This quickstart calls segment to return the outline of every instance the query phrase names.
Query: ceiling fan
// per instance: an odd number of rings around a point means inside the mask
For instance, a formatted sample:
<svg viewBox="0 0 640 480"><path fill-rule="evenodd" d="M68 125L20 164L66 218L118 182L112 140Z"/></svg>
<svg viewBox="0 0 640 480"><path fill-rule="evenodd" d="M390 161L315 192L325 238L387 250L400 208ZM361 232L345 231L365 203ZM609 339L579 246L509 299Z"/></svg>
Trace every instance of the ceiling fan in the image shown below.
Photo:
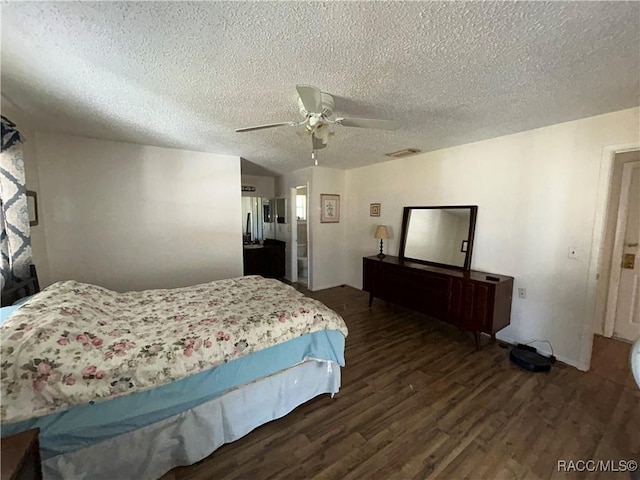
<svg viewBox="0 0 640 480"><path fill-rule="evenodd" d="M335 103L332 95L322 92L318 88L308 85L297 85L299 110L304 119L298 122L293 121L273 123L236 129L235 132L246 132L283 126L297 127L304 125L307 132L311 134L312 144L312 158L317 166L317 150L327 147L329 135L334 133L330 130L330 125L336 125L348 127L369 128L389 130L396 130L399 126L399 122L389 120L358 118L347 118L343 117L333 118L333 111Z"/></svg>

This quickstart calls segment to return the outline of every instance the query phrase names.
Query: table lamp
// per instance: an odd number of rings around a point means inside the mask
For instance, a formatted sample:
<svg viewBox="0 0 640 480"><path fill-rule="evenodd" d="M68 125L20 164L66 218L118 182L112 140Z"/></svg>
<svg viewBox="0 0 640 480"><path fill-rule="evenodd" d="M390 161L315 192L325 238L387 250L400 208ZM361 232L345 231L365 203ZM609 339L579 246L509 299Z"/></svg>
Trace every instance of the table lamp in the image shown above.
<svg viewBox="0 0 640 480"><path fill-rule="evenodd" d="M383 239L388 239L389 237L388 231L386 226L384 225L378 225L375 231L374 238L379 239L380 239L380 253L376 256L380 259L381 259L385 258L385 254L383 252Z"/></svg>

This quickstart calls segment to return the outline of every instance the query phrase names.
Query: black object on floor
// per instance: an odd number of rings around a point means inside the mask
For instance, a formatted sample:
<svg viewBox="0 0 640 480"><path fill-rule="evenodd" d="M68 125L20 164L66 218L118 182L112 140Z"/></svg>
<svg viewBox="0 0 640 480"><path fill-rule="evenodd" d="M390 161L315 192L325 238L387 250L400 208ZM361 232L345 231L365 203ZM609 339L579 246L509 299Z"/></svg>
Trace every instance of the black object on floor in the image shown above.
<svg viewBox="0 0 640 480"><path fill-rule="evenodd" d="M549 371L553 362L556 357L547 357L542 355L537 352L537 349L528 345L519 344L510 351L510 360L522 368L529 371L536 372L540 372Z"/></svg>

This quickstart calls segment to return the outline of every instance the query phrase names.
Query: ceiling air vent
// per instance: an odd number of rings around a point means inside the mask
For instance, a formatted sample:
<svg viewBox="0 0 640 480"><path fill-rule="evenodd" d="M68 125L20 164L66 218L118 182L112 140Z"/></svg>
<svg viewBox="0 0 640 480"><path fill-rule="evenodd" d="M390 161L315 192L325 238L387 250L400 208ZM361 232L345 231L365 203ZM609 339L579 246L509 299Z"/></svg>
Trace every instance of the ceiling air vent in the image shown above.
<svg viewBox="0 0 640 480"><path fill-rule="evenodd" d="M421 152L421 150L416 148L408 148L406 149L401 150L394 152L385 154L385 156L391 157L394 158L399 158L403 157L417 154Z"/></svg>

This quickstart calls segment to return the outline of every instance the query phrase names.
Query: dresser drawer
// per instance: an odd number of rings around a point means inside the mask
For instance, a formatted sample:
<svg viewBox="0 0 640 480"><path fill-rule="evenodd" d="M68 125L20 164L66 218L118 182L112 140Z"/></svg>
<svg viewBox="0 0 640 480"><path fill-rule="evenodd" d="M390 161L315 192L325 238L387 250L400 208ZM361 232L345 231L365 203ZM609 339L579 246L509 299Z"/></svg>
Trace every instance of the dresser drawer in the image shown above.
<svg viewBox="0 0 640 480"><path fill-rule="evenodd" d="M370 293L369 304L371 305L374 297L382 299L451 323L459 327L475 332L476 346L479 346L479 333L484 332L492 335L509 324L511 308L511 294L513 287L513 278L502 275L487 274L483 272L467 271L421 265L410 262L405 262L395 257L386 257L381 260L375 257L364 257L363 262L363 289Z"/></svg>
<svg viewBox="0 0 640 480"><path fill-rule="evenodd" d="M451 281L449 277L425 271L410 269L399 266L365 258L363 270L364 272L363 289L377 297L438 318L445 319L448 307L448 298Z"/></svg>

